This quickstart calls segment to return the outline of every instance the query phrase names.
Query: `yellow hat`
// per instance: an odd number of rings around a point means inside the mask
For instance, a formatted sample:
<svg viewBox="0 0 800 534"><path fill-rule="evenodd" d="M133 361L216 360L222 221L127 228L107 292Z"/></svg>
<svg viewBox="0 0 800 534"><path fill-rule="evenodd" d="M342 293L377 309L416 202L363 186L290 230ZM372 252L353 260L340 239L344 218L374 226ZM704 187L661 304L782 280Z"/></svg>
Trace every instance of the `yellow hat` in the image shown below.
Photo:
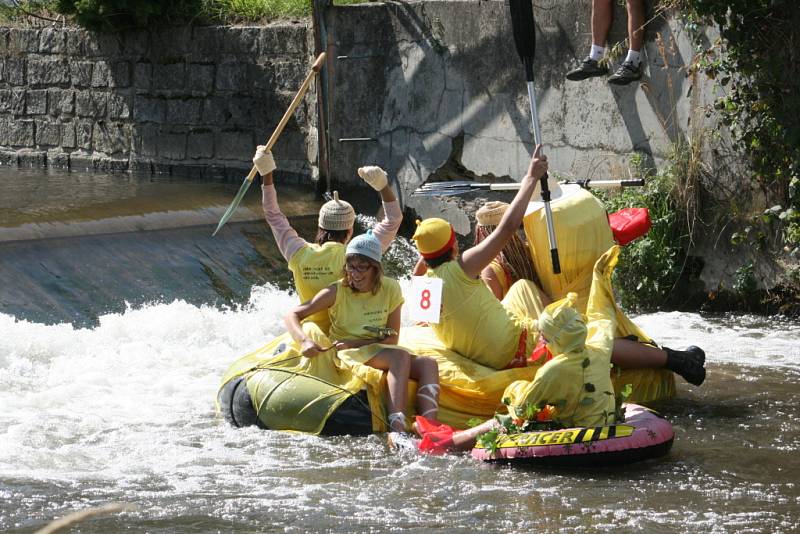
<svg viewBox="0 0 800 534"><path fill-rule="evenodd" d="M581 315L575 308L577 293L569 293L566 298L559 300L548 305L540 315L538 321L539 330L547 341L550 349L555 356L566 353L583 351L587 335L587 327Z"/></svg>
<svg viewBox="0 0 800 534"><path fill-rule="evenodd" d="M417 221L417 229L412 237L415 241L418 249L423 257L427 259L438 257L452 247L455 241L455 233L451 224L440 218L430 218L423 221Z"/></svg>
<svg viewBox="0 0 800 534"><path fill-rule="evenodd" d="M483 226L498 226L502 218L509 206L509 203L498 201L489 201L479 208L475 214L477 223Z"/></svg>

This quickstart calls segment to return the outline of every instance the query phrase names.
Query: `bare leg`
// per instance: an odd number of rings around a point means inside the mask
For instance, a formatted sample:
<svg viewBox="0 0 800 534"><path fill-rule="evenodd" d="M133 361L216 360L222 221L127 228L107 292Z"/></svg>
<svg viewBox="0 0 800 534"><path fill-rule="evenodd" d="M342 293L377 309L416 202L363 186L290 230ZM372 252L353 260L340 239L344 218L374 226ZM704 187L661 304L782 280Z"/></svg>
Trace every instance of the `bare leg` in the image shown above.
<svg viewBox="0 0 800 534"><path fill-rule="evenodd" d="M592 30L592 41L595 46L605 47L608 35L613 19L613 7L612 0L593 0L592 5L592 14L591 18Z"/></svg>
<svg viewBox="0 0 800 534"><path fill-rule="evenodd" d="M622 368L661 368L665 367L667 359L667 355L665 351L652 346L643 344L632 340L621 338L616 338L614 342L613 350L611 358L612 363Z"/></svg>
<svg viewBox="0 0 800 534"><path fill-rule="evenodd" d="M417 403L418 413L430 420L437 422L438 402L439 392L438 365L435 359L425 357L412 358L410 372L410 377L418 381L419 386L417 390Z"/></svg>
<svg viewBox="0 0 800 534"><path fill-rule="evenodd" d="M643 44L644 37L645 11L643 0L627 0L628 26L628 32L630 44L629 48L637 52L641 51Z"/></svg>
<svg viewBox="0 0 800 534"><path fill-rule="evenodd" d="M452 437L453 443L453 448L457 450L465 450L473 448L476 442L478 436L497 427L499 424L495 419L491 419L479 425L463 431L455 432Z"/></svg>
<svg viewBox="0 0 800 534"><path fill-rule="evenodd" d="M411 364L411 357L407 352L401 349L383 349L365 364L377 369L388 371L387 375L387 379L389 394L389 409L390 413L405 413L407 398L407 392L408 382ZM392 428L392 430L401 431L405 430L405 428Z"/></svg>

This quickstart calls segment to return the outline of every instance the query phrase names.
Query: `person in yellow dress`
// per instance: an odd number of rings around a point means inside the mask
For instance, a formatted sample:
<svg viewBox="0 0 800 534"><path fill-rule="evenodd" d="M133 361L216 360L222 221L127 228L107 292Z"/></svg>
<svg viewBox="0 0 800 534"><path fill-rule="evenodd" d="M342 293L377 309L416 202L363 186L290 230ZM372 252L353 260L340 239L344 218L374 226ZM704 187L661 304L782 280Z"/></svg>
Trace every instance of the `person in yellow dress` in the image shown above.
<svg viewBox="0 0 800 534"><path fill-rule="evenodd" d="M586 318L576 309L577 294L571 293L565 298L547 305L536 323L540 335L546 342L554 357L540 368L532 381L519 380L509 384L503 395L509 413L519 427L526 419L538 415L539 410L546 409L548 422L562 428L598 426L615 423L615 395L609 372L614 339L616 308L611 288L611 275L617 262L620 247L614 246L596 262L589 298ZM421 450L439 452L449 448L466 449L474 447L477 436L502 426L495 417L466 431L451 433L451 429L418 419L415 427L422 435Z"/></svg>
<svg viewBox="0 0 800 534"><path fill-rule="evenodd" d="M446 349L454 351L471 360L494 369L502 369L525 366L538 341L538 334L532 322L544 308L539 290L531 280L521 280L512 285L501 304L478 276L501 251L513 234L518 231L536 182L547 172L547 157L540 156L541 146L537 146L525 175L521 181L519 190L494 231L483 241L460 256L454 230L448 222L439 218L432 218L419 222L413 238L422 257L415 272L430 277L443 279L440 321L430 325L436 336Z"/></svg>
<svg viewBox="0 0 800 534"><path fill-rule="evenodd" d="M293 275L297 292L302 303L309 300L321 290L341 278L340 266L344 264L345 247L352 236L355 219L355 212L351 204L339 198L338 192L334 191L332 200L324 204L319 210L318 229L314 242L310 243L298 235L278 206L277 195L273 180L273 172L276 166L272 153L263 146L259 146L253 159L254 164L262 178L262 205L266 221L271 228L280 252L288 262L288 267ZM398 201L388 182L388 175L378 166L366 166L358 169L359 176L381 195L385 217L373 228L374 236L380 241L383 252L389 248L402 222L402 212ZM325 331L330 327L327 312L322 311L309 317Z"/></svg>
<svg viewBox="0 0 800 534"><path fill-rule="evenodd" d="M398 281L384 276L381 264L382 244L371 231L352 239L347 246L343 278L319 292L310 300L292 309L284 318L289 332L306 358L332 357L334 352L340 365L356 370L361 364L386 372L389 398L389 426L392 431L406 431L405 415L409 377L418 382L417 396L418 412L428 418L436 419L439 392L438 367L435 360L425 357L416 357L397 345L399 335L403 297ZM325 335L315 323L300 324L306 318L319 312L329 312L331 323L329 335Z"/></svg>

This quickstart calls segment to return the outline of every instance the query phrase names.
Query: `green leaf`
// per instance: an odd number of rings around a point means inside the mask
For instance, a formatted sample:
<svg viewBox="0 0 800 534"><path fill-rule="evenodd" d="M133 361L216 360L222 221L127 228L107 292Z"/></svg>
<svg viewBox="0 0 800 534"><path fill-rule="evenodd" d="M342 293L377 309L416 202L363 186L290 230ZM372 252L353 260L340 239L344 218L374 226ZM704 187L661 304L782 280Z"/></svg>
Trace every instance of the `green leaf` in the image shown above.
<svg viewBox="0 0 800 534"><path fill-rule="evenodd" d="M585 358L582 362L582 368L587 368L590 364L591 363L589 358Z"/></svg>
<svg viewBox="0 0 800 534"><path fill-rule="evenodd" d="M595 392L596 389L594 385L595 384L589 383L588 382L584 384L584 389L588 392L593 393L591 392Z"/></svg>
<svg viewBox="0 0 800 534"><path fill-rule="evenodd" d="M579 404L583 406L588 406L594 403L595 401L593 398L589 397L584 397L580 402Z"/></svg>

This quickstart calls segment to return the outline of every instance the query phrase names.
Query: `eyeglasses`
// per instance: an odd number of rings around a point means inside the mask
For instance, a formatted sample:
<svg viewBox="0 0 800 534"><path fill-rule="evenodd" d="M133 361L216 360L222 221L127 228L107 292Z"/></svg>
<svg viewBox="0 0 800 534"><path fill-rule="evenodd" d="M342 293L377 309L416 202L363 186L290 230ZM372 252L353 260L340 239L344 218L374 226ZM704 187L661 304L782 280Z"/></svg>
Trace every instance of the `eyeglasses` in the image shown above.
<svg viewBox="0 0 800 534"><path fill-rule="evenodd" d="M365 273L373 267L369 264L362 264L356 265L346 264L345 267L346 271L351 272Z"/></svg>

